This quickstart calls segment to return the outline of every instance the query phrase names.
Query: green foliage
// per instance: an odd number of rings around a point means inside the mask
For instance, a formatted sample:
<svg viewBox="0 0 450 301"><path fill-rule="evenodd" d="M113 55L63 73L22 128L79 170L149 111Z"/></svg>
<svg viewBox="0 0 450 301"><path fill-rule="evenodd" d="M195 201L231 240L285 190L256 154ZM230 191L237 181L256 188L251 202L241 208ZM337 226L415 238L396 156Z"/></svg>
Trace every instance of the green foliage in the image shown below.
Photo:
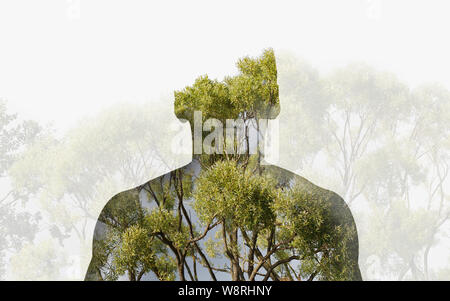
<svg viewBox="0 0 450 301"><path fill-rule="evenodd" d="M113 265L115 266L116 273L121 274L127 272L131 280L140 280L143 275L151 271L153 271L157 276L159 280L173 280L175 267L173 261L164 254L165 249L163 245L152 237L147 229L136 226L131 226L122 234L121 243L114 253ZM163 256L162 256L157 254L162 252Z"/></svg>
<svg viewBox="0 0 450 301"><path fill-rule="evenodd" d="M180 217L176 215L173 211L169 211L165 209L158 209L160 208L152 210L147 216L146 219L147 228L148 227L152 233L163 233L165 238L170 240L176 248L182 248L186 247L189 239L189 235L187 227L184 225L179 226L180 224Z"/></svg>
<svg viewBox="0 0 450 301"><path fill-rule="evenodd" d="M196 183L196 189L194 193L194 207L201 221L205 223L209 223L215 218L221 221L225 221L228 227L232 229L238 228L249 229L263 229L274 223L274 215L271 209L271 204L277 192L275 188L275 182L270 178L254 174L249 171L245 171L243 167L234 161L219 161L202 173Z"/></svg>
<svg viewBox="0 0 450 301"><path fill-rule="evenodd" d="M355 262L353 261L351 252L356 234L356 229L351 222L344 222L347 215L342 214L342 208L335 204L339 201L338 197L308 183L296 182L291 189L284 192L282 196L278 198L274 205L280 225L278 235L278 239L282 241L289 241L296 254L300 254L302 259L300 266L300 273L305 278L314 273L324 280L348 280L354 277Z"/></svg>
<svg viewBox="0 0 450 301"><path fill-rule="evenodd" d="M149 212L142 207L136 190L131 190L119 194L112 199L102 212L99 219L106 228L102 226L97 230L102 234L96 236L93 247L93 256L88 273L87 279L97 279L116 280L121 276L127 274L130 280L137 281L151 271L160 280L173 280L175 276L175 267L173 259L168 255L167 247L154 237L154 231L168 230L171 220L167 218L166 210ZM178 237L178 231L174 234Z"/></svg>
<svg viewBox="0 0 450 301"><path fill-rule="evenodd" d="M189 120L192 125L194 111L202 111L204 119L215 118L223 122L227 119L235 119L239 116L246 115L245 118L252 118L256 117L267 118L272 118L276 117L279 111L279 100L275 57L272 49L265 51L261 57L257 58L245 57L236 64L240 72L237 76L227 78L221 82L210 79L207 75L199 77L192 86L187 87L180 91L175 91L175 112L177 117L182 119Z"/></svg>
<svg viewBox="0 0 450 301"><path fill-rule="evenodd" d="M238 61L237 66L240 72L238 76L232 78L228 78L226 81L230 87L231 100L240 113L245 112L251 117L274 118L278 115L280 109L279 102L279 90L277 80L277 72L274 52L270 49L265 51L260 58L254 58L246 57Z"/></svg>
<svg viewBox="0 0 450 301"><path fill-rule="evenodd" d="M207 76L202 76L197 79L193 85L184 89L184 90L175 92L175 113L177 117L188 120L192 122L194 111L202 111L204 120L211 118L219 118L223 121L225 116L229 116L229 118L236 117L238 112L230 100L229 86L216 80L212 80Z"/></svg>

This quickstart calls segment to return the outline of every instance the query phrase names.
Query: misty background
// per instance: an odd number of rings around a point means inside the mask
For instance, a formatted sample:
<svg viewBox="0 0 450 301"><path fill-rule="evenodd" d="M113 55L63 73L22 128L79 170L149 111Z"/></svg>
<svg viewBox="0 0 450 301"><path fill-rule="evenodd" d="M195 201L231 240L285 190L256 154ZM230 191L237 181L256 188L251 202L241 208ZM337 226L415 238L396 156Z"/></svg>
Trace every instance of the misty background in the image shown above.
<svg viewBox="0 0 450 301"><path fill-rule="evenodd" d="M99 212L112 196L190 162L190 131L187 124L179 123L173 113L173 91L190 84L198 76L204 74L220 79L236 72L234 62L244 55L256 56L269 46L276 50L281 112L279 117L280 151L278 162L270 162L306 177L316 184L339 193L349 204L357 223L360 240L360 264L364 279L433 280L450 278L449 247L449 148L450 62L447 56L450 46L445 34L449 27L447 2L441 1L305 1L165 1L158 4L144 1L23 1L1 1L0 11L0 278L14 280L82 280L90 258L93 231ZM181 151L172 137L186 137Z"/></svg>

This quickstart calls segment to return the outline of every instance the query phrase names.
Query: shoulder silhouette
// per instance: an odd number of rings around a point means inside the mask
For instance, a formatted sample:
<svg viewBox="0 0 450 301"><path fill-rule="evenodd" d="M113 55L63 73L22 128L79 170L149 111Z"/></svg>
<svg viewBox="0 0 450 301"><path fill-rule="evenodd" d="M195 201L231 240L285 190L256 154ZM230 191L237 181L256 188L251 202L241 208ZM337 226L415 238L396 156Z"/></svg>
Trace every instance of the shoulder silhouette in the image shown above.
<svg viewBox="0 0 450 301"><path fill-rule="evenodd" d="M276 118L280 108L275 56L270 48L257 58L246 57L238 61L239 75L218 81L202 75L190 86L175 92L175 112L178 118L190 121L193 138L193 161L189 164L113 197L102 210L95 230L92 259L85 280L230 280L362 280L358 264L358 238L356 226L350 210L343 199L334 192L321 188L302 177L275 166L261 164L263 153L262 146L268 119Z"/></svg>

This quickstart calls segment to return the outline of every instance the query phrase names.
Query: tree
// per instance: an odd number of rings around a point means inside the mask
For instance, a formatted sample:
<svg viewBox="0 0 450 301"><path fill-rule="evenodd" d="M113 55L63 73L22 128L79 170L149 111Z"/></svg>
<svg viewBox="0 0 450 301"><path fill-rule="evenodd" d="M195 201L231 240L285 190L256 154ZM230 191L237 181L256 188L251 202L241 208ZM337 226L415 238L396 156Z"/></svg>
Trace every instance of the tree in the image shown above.
<svg viewBox="0 0 450 301"><path fill-rule="evenodd" d="M91 237L99 209L104 205L104 200L114 195L114 191L128 188L154 174L160 174L169 168L164 155L170 150L167 144L160 144L154 132L147 129L160 127L162 133L172 131L161 119L153 117L151 113L155 109L163 113L167 108L161 104L156 107L152 102L143 104L129 105L117 104L96 115L86 119L63 135L57 137L50 129L44 131L18 153L17 158L7 171L12 187L21 195L27 195L26 207L39 208L41 218L38 230L40 235L59 242L55 247L57 252L68 257L75 256L82 257L77 263L78 275L67 274L68 267L60 266L59 279L69 280L84 278L84 270L90 253ZM70 245L80 245L79 249L70 247ZM37 261L45 259L34 258Z"/></svg>
<svg viewBox="0 0 450 301"><path fill-rule="evenodd" d="M30 145L38 135L41 129L37 123L28 120L24 121L19 121L16 115L8 113L5 99L0 99L0 256L0 278L2 277L4 264L3 259L6 253L11 251L18 252L24 243L29 242L33 239L36 232L36 225L39 215L28 212L22 208L20 201L26 201L29 195L11 186L8 180L8 172L10 168L17 160L20 154L26 146Z"/></svg>

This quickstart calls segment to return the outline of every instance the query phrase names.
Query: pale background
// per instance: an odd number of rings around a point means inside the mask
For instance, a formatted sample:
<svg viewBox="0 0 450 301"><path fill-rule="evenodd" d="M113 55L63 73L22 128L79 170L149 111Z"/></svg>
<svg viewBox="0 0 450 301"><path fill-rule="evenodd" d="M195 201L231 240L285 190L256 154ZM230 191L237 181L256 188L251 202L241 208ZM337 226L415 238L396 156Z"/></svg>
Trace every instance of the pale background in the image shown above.
<svg viewBox="0 0 450 301"><path fill-rule="evenodd" d="M48 148L37 152L29 161L25 160L12 170L17 174L40 163L50 171L67 169L60 161L76 171L86 166L97 172L91 175L98 185L92 192L91 182L66 180L57 173L47 176L56 183L32 196L28 202L13 210L42 212L36 237L19 248L6 250L2 255L6 262L5 279L83 279L91 251L90 246L96 218L108 199L116 193L140 184L151 178L191 161L188 152L174 152L173 137L182 130L189 141L187 124L181 125L173 115L172 91L191 84L196 77L206 73L213 79L236 73L235 62L244 55L258 56L264 48L273 47L279 62L287 52L312 66L325 76L335 69L353 62L363 62L378 70L391 72L412 89L426 82L438 82L450 90L450 43L447 37L450 26L448 1L149 1L54 0L32 1L4 0L0 4L0 97L7 101L8 112L17 113L20 119L31 119L51 128L64 142L53 149L50 158ZM303 175L325 188L336 188L332 173L325 178L316 175L325 161L305 167L295 155L297 150L281 140L279 161L274 163ZM122 161L115 162L117 169L105 170L118 156L116 151L102 156L105 147L118 146L123 142L129 146L130 156L124 155L125 160L144 153L147 159L131 176L118 173ZM449 267L448 231L431 249L430 263L434 268ZM284 110L292 99L282 100L287 92L280 80L281 100L280 131L297 129L296 118L291 111ZM375 258L364 264L363 272L366 279L397 279L397 275L385 274ZM69 235L61 244L49 228L53 223L69 231ZM54 268L46 273L26 272L27 267L35 268L45 264L51 257ZM352 208L359 229L366 218L363 206ZM8 177L0 183L0 200L14 184ZM281 62L278 66L279 79L286 72ZM361 251L372 246L361 242ZM112 133L95 132L108 127ZM89 142L79 138L87 133ZM124 131L121 121L131 128ZM84 195L81 201L72 195ZM21 259L12 260L19 253ZM96 160L96 154L105 162ZM188 142L184 150L191 149Z"/></svg>

